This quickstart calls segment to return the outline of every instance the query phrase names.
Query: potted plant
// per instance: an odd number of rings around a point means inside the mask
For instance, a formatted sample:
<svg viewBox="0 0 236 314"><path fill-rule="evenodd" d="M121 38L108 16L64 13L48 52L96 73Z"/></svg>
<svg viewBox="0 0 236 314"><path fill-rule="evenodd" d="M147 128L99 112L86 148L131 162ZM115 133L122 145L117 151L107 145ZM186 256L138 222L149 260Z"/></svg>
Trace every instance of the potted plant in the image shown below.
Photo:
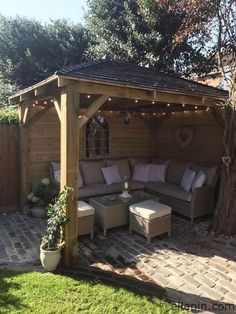
<svg viewBox="0 0 236 314"><path fill-rule="evenodd" d="M40 259L43 266L46 271L54 271L57 267L60 261L61 257L61 250L64 245L64 227L68 220L65 210L69 194L73 189L66 187L59 193L58 199L57 197L55 204L48 206L48 215L47 228L46 235L42 239L40 250Z"/></svg>
<svg viewBox="0 0 236 314"><path fill-rule="evenodd" d="M47 212L46 209L49 203L51 203L57 194L57 189L56 185L47 178L43 178L40 182L40 183L34 186L31 193L28 195L27 199L29 208L31 208L31 212L34 217L39 218L43 218L47 216Z"/></svg>

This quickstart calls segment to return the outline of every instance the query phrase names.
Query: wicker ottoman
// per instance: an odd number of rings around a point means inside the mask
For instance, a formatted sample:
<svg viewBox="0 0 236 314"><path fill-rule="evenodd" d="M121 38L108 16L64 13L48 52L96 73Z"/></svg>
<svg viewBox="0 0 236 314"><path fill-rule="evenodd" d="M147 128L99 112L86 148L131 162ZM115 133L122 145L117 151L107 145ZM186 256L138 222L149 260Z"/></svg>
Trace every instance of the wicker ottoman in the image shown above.
<svg viewBox="0 0 236 314"><path fill-rule="evenodd" d="M132 233L132 229L138 233L144 235L147 239L150 243L151 238L164 233L168 233L169 237L171 233L171 207L158 202L154 200L147 200L142 202L134 204L129 206L129 232Z"/></svg>
<svg viewBox="0 0 236 314"><path fill-rule="evenodd" d="M82 201L78 201L78 236L91 233L91 239L93 239L94 227L94 208L90 205Z"/></svg>

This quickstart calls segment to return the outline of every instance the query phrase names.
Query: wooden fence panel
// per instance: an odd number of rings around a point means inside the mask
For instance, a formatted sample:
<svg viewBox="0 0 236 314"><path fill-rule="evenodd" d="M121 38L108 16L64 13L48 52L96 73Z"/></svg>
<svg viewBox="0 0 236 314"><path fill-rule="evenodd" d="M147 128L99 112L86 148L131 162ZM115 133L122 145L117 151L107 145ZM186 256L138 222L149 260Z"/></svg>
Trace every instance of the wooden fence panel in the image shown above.
<svg viewBox="0 0 236 314"><path fill-rule="evenodd" d="M18 180L19 182L18 161L18 138L19 126L14 124L0 124L0 212L6 212L13 211L18 209L19 199L19 188Z"/></svg>

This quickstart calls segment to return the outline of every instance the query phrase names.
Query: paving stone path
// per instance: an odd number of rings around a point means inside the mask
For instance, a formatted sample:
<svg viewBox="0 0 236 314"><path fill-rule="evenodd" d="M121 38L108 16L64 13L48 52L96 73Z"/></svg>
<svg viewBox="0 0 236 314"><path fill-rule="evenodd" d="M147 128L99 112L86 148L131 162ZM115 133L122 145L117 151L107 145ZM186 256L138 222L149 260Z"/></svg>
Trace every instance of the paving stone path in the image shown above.
<svg viewBox="0 0 236 314"><path fill-rule="evenodd" d="M127 228L117 228L109 231L106 238L98 230L95 234L95 238L91 241L88 236L81 237L78 246L80 258L79 265L88 266L134 277L145 282L154 283L164 288L166 292L165 296L171 300L174 300L181 304L192 304L193 310L196 306L201 312L224 313L236 313L236 240L232 240L228 243L210 239L199 235L195 231L198 224L191 226L188 220L173 216L172 222L172 237L168 238L164 236L155 238L149 245L143 237L136 234L129 235ZM22 264L26 263L39 264L39 243L45 227L45 221L16 213L14 214L0 215L0 268L12 262ZM235 305L234 310L231 304Z"/></svg>

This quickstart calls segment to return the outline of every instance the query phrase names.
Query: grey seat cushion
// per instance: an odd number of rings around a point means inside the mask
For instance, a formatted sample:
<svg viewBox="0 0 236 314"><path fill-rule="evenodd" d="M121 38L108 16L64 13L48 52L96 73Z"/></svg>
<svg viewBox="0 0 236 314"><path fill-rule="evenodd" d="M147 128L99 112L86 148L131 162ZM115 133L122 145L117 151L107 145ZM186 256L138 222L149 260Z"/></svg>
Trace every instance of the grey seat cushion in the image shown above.
<svg viewBox="0 0 236 314"><path fill-rule="evenodd" d="M86 185L79 189L79 199L87 197L91 197L96 196L110 194L114 193L118 193L122 191L122 184L120 183L115 183L110 185L102 184L94 184Z"/></svg>
<svg viewBox="0 0 236 314"><path fill-rule="evenodd" d="M93 160L91 161L82 161L80 162L80 166L85 185L95 184L104 183L105 185L105 181L101 170L102 167L105 167L105 160Z"/></svg>
<svg viewBox="0 0 236 314"><path fill-rule="evenodd" d="M176 184L180 184L184 171L192 164L188 163L185 163L173 160L171 160L168 166L166 177L166 181L170 183Z"/></svg>
<svg viewBox="0 0 236 314"><path fill-rule="evenodd" d="M208 186L212 186L216 185L217 177L217 172L218 168L216 167L206 167L195 165L191 165L191 169L195 170L196 172L200 170L202 170L205 174L207 178L206 181L206 185Z"/></svg>
<svg viewBox="0 0 236 314"><path fill-rule="evenodd" d="M119 173L121 177L121 180L123 180L125 176L126 176L128 180L131 178L131 172L129 163L129 159L127 158L123 158L121 159L107 160L106 163L107 166L110 166L115 164L117 166Z"/></svg>
<svg viewBox="0 0 236 314"><path fill-rule="evenodd" d="M193 193L184 191L180 186L172 183L155 182L148 182L150 183L145 183L145 188L155 193L159 193L162 194L181 200L188 202L191 202L192 196L192 194Z"/></svg>

